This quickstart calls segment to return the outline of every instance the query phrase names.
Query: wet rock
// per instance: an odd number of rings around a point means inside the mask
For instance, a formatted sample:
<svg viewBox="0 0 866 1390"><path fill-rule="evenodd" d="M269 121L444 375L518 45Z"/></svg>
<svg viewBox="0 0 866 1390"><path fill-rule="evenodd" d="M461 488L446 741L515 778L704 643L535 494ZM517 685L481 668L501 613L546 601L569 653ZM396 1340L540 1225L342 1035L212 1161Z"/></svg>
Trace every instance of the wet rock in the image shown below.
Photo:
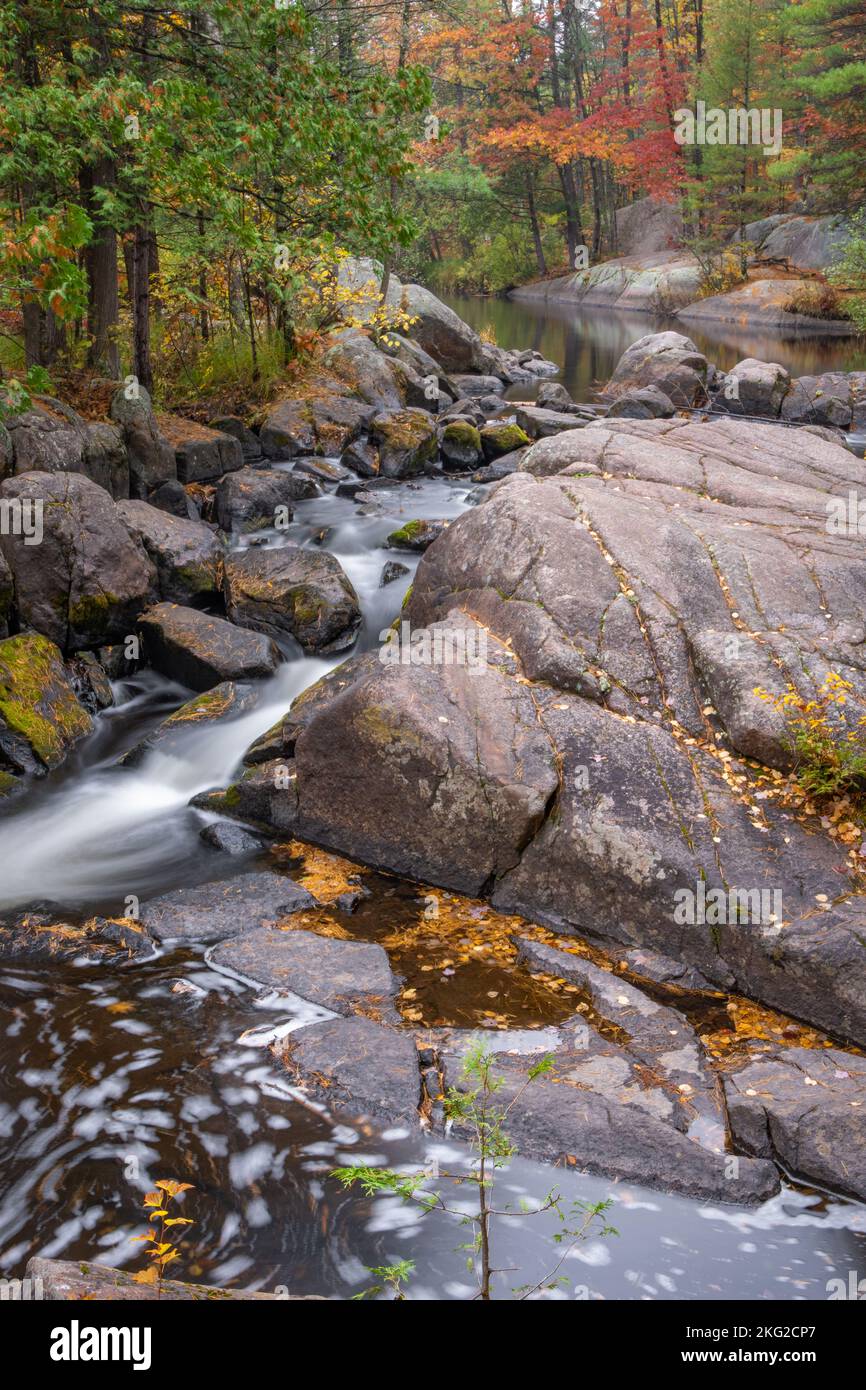
<svg viewBox="0 0 866 1390"><path fill-rule="evenodd" d="M795 1178L863 1200L866 1196L866 1059L837 1049L787 1048L757 1056L742 1069L723 1078L732 1135L748 1153L777 1160Z"/></svg>
<svg viewBox="0 0 866 1390"><path fill-rule="evenodd" d="M726 376L723 390L715 395L713 405L715 410L722 410L734 415L741 414L774 417L779 416L783 400L790 385L790 376L786 369L779 364L760 361L752 358L748 358L736 364Z"/></svg>
<svg viewBox="0 0 866 1390"><path fill-rule="evenodd" d="M486 395L503 396L505 387L503 383L498 377L488 374L453 374L450 379L456 389L458 398L478 398Z"/></svg>
<svg viewBox="0 0 866 1390"><path fill-rule="evenodd" d="M305 458L294 464L294 473L302 474L325 484L343 481L349 477L348 470L332 460Z"/></svg>
<svg viewBox="0 0 866 1390"><path fill-rule="evenodd" d="M319 490L314 480L290 471L245 468L224 477L217 486L215 497L215 514L218 524L227 532L248 533L291 521L296 501L318 495Z"/></svg>
<svg viewBox="0 0 866 1390"><path fill-rule="evenodd" d="M142 904L141 919L146 929L161 940L218 941L247 934L290 914L316 907L315 898L285 875L268 872L251 872L229 879L177 890Z"/></svg>
<svg viewBox="0 0 866 1390"><path fill-rule="evenodd" d="M436 423L434 417L425 410L411 408L400 411L385 411L375 416L371 424L371 437L377 448L380 462L380 472L383 477L400 478L415 476L425 471L436 458L438 447Z"/></svg>
<svg viewBox="0 0 866 1390"><path fill-rule="evenodd" d="M225 681L246 681L268 677L274 673L282 659L279 649L266 635L239 628L223 619L186 607L163 603L147 611L139 621L146 661L162 674L194 690L207 691Z"/></svg>
<svg viewBox="0 0 866 1390"><path fill-rule="evenodd" d="M134 500L118 503L118 511L130 534L141 542L156 568L160 596L165 600L179 604L194 605L205 601L219 591L219 572L224 548L212 530L202 522L173 516L143 501Z"/></svg>
<svg viewBox="0 0 866 1390"><path fill-rule="evenodd" d="M637 388L655 386L671 401L676 409L689 408L702 403L706 399L707 360L690 339L675 332L668 331L644 336L631 345L621 357L605 389L604 395L609 399L618 397Z"/></svg>
<svg viewBox="0 0 866 1390"><path fill-rule="evenodd" d="M426 520L412 520L387 536L385 544L388 548L422 553L441 535L448 525L448 521Z"/></svg>
<svg viewBox="0 0 866 1390"><path fill-rule="evenodd" d="M630 971L643 979L668 988L672 987L690 992L701 993L709 991L713 988L707 979L694 968L653 951L637 948L625 952L624 960Z"/></svg>
<svg viewBox="0 0 866 1390"><path fill-rule="evenodd" d="M361 624L361 612L357 594L337 560L329 552L315 552L296 546L286 546L278 549L235 552L226 557L224 569L224 589L227 611L231 621L278 638L294 637L308 652L340 651L351 645Z"/></svg>
<svg viewBox="0 0 866 1390"><path fill-rule="evenodd" d="M406 1122L417 1125L420 1096L420 1079L416 1046L411 1037L363 1017L338 1018L304 1028L289 1035L280 1046L280 1057L297 1081L333 1111L367 1116L379 1123Z"/></svg>
<svg viewBox="0 0 866 1390"><path fill-rule="evenodd" d="M33 632L0 641L0 769L8 775L39 774L60 764L77 741L91 732L93 726L91 716L77 698L71 678L58 648L46 638Z"/></svg>
<svg viewBox="0 0 866 1390"><path fill-rule="evenodd" d="M391 971L386 951L380 945L332 938L301 929L260 928L217 946L211 957L214 964L228 967L236 973L263 986L291 992L310 1002L344 1015L371 1010L390 1016L395 1014L392 1001L400 984Z"/></svg>
<svg viewBox="0 0 866 1390"><path fill-rule="evenodd" d="M520 468L523 460L527 454L528 449L524 447L507 454L503 455L472 475L472 481L478 483L497 482L515 472Z"/></svg>
<svg viewBox="0 0 866 1390"><path fill-rule="evenodd" d="M444 466L451 469L466 469L476 466L482 454L482 439L478 429L469 422L453 420L446 424L441 434L439 444Z"/></svg>
<svg viewBox="0 0 866 1390"><path fill-rule="evenodd" d="M806 376L794 379L781 404L781 418L799 424L811 424L844 430L850 429L853 421L853 411L851 399L851 385L848 377L841 373L826 373L819 376Z"/></svg>
<svg viewBox="0 0 866 1390"><path fill-rule="evenodd" d="M656 386L647 386L625 392L614 401L605 413L609 417L618 417L644 419L655 418L667 418L674 415L675 408L669 397Z"/></svg>
<svg viewBox="0 0 866 1390"><path fill-rule="evenodd" d="M0 639L8 635L8 624L13 605L14 591L13 576L2 550L0 550Z"/></svg>
<svg viewBox="0 0 866 1390"><path fill-rule="evenodd" d="M517 424L525 436L523 440L518 440L508 447L512 449L526 443L530 439L539 439L581 427L583 420L574 413L554 411L533 406L520 406L516 412Z"/></svg>
<svg viewBox="0 0 866 1390"><path fill-rule="evenodd" d="M319 1296L280 1294L238 1289L228 1289L167 1279L162 1280L158 1295L153 1286L134 1282L132 1272L86 1261L64 1261L34 1257L27 1264L26 1277L32 1281L39 1280L43 1298L49 1301L99 1300L104 1301L167 1301L254 1301L278 1299L282 1301L324 1301Z"/></svg>
<svg viewBox="0 0 866 1390"><path fill-rule="evenodd" d="M574 405L572 398L563 383L546 381L539 386L535 403L539 408L552 410L558 412L569 412Z"/></svg>
<svg viewBox="0 0 866 1390"><path fill-rule="evenodd" d="M289 758L280 756L252 765L234 782L224 789L201 794L193 798L191 804L200 809L233 818L248 823L270 835L295 835L298 827L297 798L295 792L296 776L293 763Z"/></svg>
<svg viewBox="0 0 866 1390"><path fill-rule="evenodd" d="M363 479L369 479L377 477L379 470L379 454L375 446L367 438L359 438L350 443L343 452L340 459L341 465L357 474Z"/></svg>
<svg viewBox="0 0 866 1390"><path fill-rule="evenodd" d="M152 491L164 483L178 480L174 448L161 432L147 391L142 386L136 386L133 395L127 393L133 388L123 387L114 394L110 406L110 418L121 428L128 457L131 496L146 499Z"/></svg>
<svg viewBox="0 0 866 1390"><path fill-rule="evenodd" d="M409 567L397 561L389 561L383 567L380 579L380 587L384 587L410 573Z"/></svg>
<svg viewBox="0 0 866 1390"><path fill-rule="evenodd" d="M266 457L273 459L290 459L302 454L320 453L337 456L360 433L366 428L377 408L353 393L346 383L333 376L324 376L308 386L304 399L282 401L271 409L260 432L260 442Z"/></svg>
<svg viewBox="0 0 866 1390"><path fill-rule="evenodd" d="M167 414L156 414L158 429L175 451L177 478L183 484L216 480L228 472L243 467L244 457L242 446L238 439L179 416Z"/></svg>
<svg viewBox="0 0 866 1390"><path fill-rule="evenodd" d="M155 950L154 941L144 926L130 919L109 919L95 917L80 925L56 920L41 914L25 914L9 925L0 923L0 962L65 961L80 964L118 964L130 959L148 958Z"/></svg>
<svg viewBox="0 0 866 1390"><path fill-rule="evenodd" d="M551 974L579 986L598 1017L626 1035L623 1046L610 1066L619 1068L617 1086L627 1074L628 1088L646 1089L655 1083L655 1112L683 1130L700 1132L705 1146L720 1151L724 1148L725 1118L716 1080L708 1065L702 1045L686 1017L676 1009L662 1005L627 981L579 956L524 938L518 940L520 962L534 970ZM579 1061L568 1076L573 1080L598 1090L594 1077L595 1058L587 1068ZM637 1104L646 1104L645 1095L636 1095ZM647 1070L635 1071L633 1061ZM621 1071L627 1061L630 1065L626 1075Z"/></svg>
<svg viewBox="0 0 866 1390"><path fill-rule="evenodd" d="M497 1094L497 1107L508 1110L506 1130L518 1153L544 1162L567 1163L581 1171L677 1193L696 1199L755 1206L777 1192L780 1182L773 1163L745 1158L733 1165L724 1153L712 1151L680 1132L668 1121L634 1103L622 1103L622 1082L614 1067L605 1072L603 1063L595 1067L594 1080L611 1092L603 1095L567 1077L575 1055L568 1047L555 1054L554 1076L544 1074L525 1086L529 1066L537 1059L530 1054L509 1052L509 1033L484 1035L495 1055L496 1074L503 1084ZM467 1089L460 1070L472 1035L454 1034L440 1051L446 1086ZM457 1120L453 1131L459 1135L466 1130Z"/></svg>
<svg viewBox="0 0 866 1390"><path fill-rule="evenodd" d="M218 851L233 857L246 856L262 850L265 844L259 837L249 832L241 826L229 821L219 821L201 828L200 837L205 844Z"/></svg>
<svg viewBox="0 0 866 1390"><path fill-rule="evenodd" d="M66 662L66 667L72 686L77 698L92 715L115 704L109 674L93 652L81 652Z"/></svg>
<svg viewBox="0 0 866 1390"><path fill-rule="evenodd" d="M480 439L485 460L489 462L528 446L531 441L529 435L518 424L496 423L483 426L480 432Z"/></svg>
<svg viewBox="0 0 866 1390"><path fill-rule="evenodd" d="M137 766L154 750L169 756L186 743L188 734L197 727L235 718L253 707L256 701L256 693L253 687L228 681L218 685L187 702L164 720L149 734L125 754L120 761L125 766Z"/></svg>
<svg viewBox="0 0 866 1390"><path fill-rule="evenodd" d="M311 417L303 402L291 400L279 402L270 412L260 432L260 443L264 453L270 459L291 459L300 454L313 452L316 442L315 433Z"/></svg>
<svg viewBox="0 0 866 1390"><path fill-rule="evenodd" d="M0 547L14 576L16 616L20 627L32 627L68 652L98 646L124 637L134 630L137 615L155 596L156 571L140 543L131 537L114 502L104 490L80 474L29 473L0 483L0 501L42 503L44 535L40 544L31 545L23 534L0 534Z"/></svg>

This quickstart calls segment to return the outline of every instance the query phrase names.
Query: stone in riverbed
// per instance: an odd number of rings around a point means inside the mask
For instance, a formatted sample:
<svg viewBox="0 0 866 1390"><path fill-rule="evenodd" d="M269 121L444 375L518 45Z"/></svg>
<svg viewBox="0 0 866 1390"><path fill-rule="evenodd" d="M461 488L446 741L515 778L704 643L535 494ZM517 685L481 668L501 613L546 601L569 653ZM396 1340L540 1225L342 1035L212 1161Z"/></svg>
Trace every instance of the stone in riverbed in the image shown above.
<svg viewBox="0 0 866 1390"><path fill-rule="evenodd" d="M782 402L781 415L782 419L801 424L811 424L845 430L852 428L853 410L851 398L851 382L845 373L826 373L819 376L804 376L793 380Z"/></svg>
<svg viewBox="0 0 866 1390"><path fill-rule="evenodd" d="M391 971L386 951L377 944L337 939L306 930L263 927L222 943L212 954L212 963L224 966L264 987L289 991L312 1003L344 1015L373 1010L396 1017L392 1001L400 984Z"/></svg>
<svg viewBox="0 0 866 1390"><path fill-rule="evenodd" d="M13 775L42 773L61 764L76 742L91 732L93 725L91 716L77 698L69 673L55 644L37 633L26 633L0 641L0 770Z"/></svg>
<svg viewBox="0 0 866 1390"><path fill-rule="evenodd" d="M613 402L606 412L607 417L617 417L642 419L657 418L669 418L675 414L675 408L668 396L656 386L651 385L625 392Z"/></svg>
<svg viewBox="0 0 866 1390"><path fill-rule="evenodd" d="M224 591L228 616L234 622L276 638L293 637L308 652L327 652L340 651L351 645L361 624L361 612L358 596L338 561L329 552L309 551L293 544L275 549L242 551L228 554L224 567Z"/></svg>
<svg viewBox="0 0 866 1390"><path fill-rule="evenodd" d="M186 743L188 733L196 727L232 719L254 707L257 695L253 686L228 681L217 685L187 702L120 758L123 766L138 766L150 752L156 750L171 757L177 747Z"/></svg>
<svg viewBox="0 0 866 1390"><path fill-rule="evenodd" d="M149 557L155 565L161 598L172 603L189 605L203 602L219 591L219 570L224 549L218 537L205 523L174 516L143 501L135 500L118 503L118 510L131 535L142 542Z"/></svg>
<svg viewBox="0 0 866 1390"><path fill-rule="evenodd" d="M387 548L422 553L441 535L448 525L448 521L416 519L406 523L387 537L385 544Z"/></svg>
<svg viewBox="0 0 866 1390"><path fill-rule="evenodd" d="M524 436L522 440L518 439L501 452L507 452L528 443L530 439L539 439L580 428L590 416L580 417L572 413L560 412L532 406L519 406L516 411L517 424Z"/></svg>
<svg viewBox="0 0 866 1390"><path fill-rule="evenodd" d="M675 332L668 331L644 336L631 345L621 357L603 393L605 398L614 399L637 388L655 386L671 401L676 409L690 408L700 404L706 399L707 360L690 339Z"/></svg>
<svg viewBox="0 0 866 1390"><path fill-rule="evenodd" d="M482 437L476 426L466 421L452 420L446 424L441 434L439 446L444 466L450 469L466 469L476 466L482 454Z"/></svg>
<svg viewBox="0 0 866 1390"><path fill-rule="evenodd" d="M539 408L568 413L575 403L564 385L559 382L544 381L539 387L536 396L535 403Z"/></svg>
<svg viewBox="0 0 866 1390"><path fill-rule="evenodd" d="M263 458L263 450L258 436L250 430L240 418L235 416L222 416L209 421L209 427L216 432L229 435L237 439L241 446L245 464L257 462Z"/></svg>
<svg viewBox="0 0 866 1390"><path fill-rule="evenodd" d="M187 607L163 603L147 611L139 621L146 661L162 674L196 691L205 692L224 681L266 678L274 673L283 658L274 641L264 635L240 628L225 620Z"/></svg>
<svg viewBox="0 0 866 1390"><path fill-rule="evenodd" d="M262 839L235 823L228 821L219 821L203 827L200 833L200 839L211 848L233 857L242 857L262 850L264 846Z"/></svg>
<svg viewBox="0 0 866 1390"><path fill-rule="evenodd" d="M528 446L531 442L529 435L518 424L494 423L483 427L480 432L481 445L485 460L489 462Z"/></svg>
<svg viewBox="0 0 866 1390"><path fill-rule="evenodd" d="M279 1055L287 1068L305 1088L333 1111L366 1116L379 1123L407 1122L413 1127L417 1125L420 1096L420 1077L416 1045L411 1036L362 1017L329 1020L303 1028L289 1035L279 1046Z"/></svg>
<svg viewBox="0 0 866 1390"><path fill-rule="evenodd" d="M763 416L774 418L779 416L783 400L791 384L789 373L779 364L748 358L736 364L726 376L723 387L713 398L713 409L734 415L741 414Z"/></svg>
<svg viewBox="0 0 866 1390"><path fill-rule="evenodd" d="M740 1157L734 1173L725 1153L712 1151L682 1133L667 1120L636 1104L638 1086L623 1104L622 1080L618 1081L616 1067L605 1070L600 1052L594 1078L610 1092L604 1095L566 1078L565 1073L583 1054L566 1049L554 1054L555 1070L524 1085L533 1057L509 1052L509 1033L484 1035L495 1055L495 1073L504 1082L497 1094L497 1106L508 1109L506 1129L519 1154L545 1162L567 1163L577 1170L673 1192L695 1199L757 1206L779 1190L779 1176L772 1162ZM451 1033L439 1051L446 1086L467 1089L460 1071L472 1034ZM458 1135L466 1131L457 1120L454 1131Z"/></svg>
<svg viewBox="0 0 866 1390"><path fill-rule="evenodd" d="M15 580L15 609L20 627L33 627L69 653L123 639L134 629L137 616L155 596L156 573L140 542L130 536L115 503L104 490L80 474L29 473L0 483L0 503L42 502L44 537L39 545L28 544L25 535L0 533L0 545Z"/></svg>
<svg viewBox="0 0 866 1390"><path fill-rule="evenodd" d="M290 521L293 515L294 502L319 495L319 490L314 480L298 473L276 469L254 469L245 467L224 477L217 486L215 497L215 513L217 522L225 531L246 533L275 526L277 519Z"/></svg>
<svg viewBox="0 0 866 1390"><path fill-rule="evenodd" d="M141 921L148 931L161 940L179 940L208 942L219 941L251 932L284 916L316 907L316 901L307 891L287 877L271 872L250 872L230 879L179 889L143 904L141 908Z"/></svg>
<svg viewBox="0 0 866 1390"><path fill-rule="evenodd" d="M745 1067L723 1078L732 1134L748 1153L779 1160L793 1177L866 1201L866 1059L837 1049L779 1048L753 1058Z"/></svg>
<svg viewBox="0 0 866 1390"><path fill-rule="evenodd" d="M383 567L380 579L380 583L379 587L384 587L410 573L409 568L401 563L396 561L389 561Z"/></svg>
<svg viewBox="0 0 866 1390"><path fill-rule="evenodd" d="M0 923L0 962L61 961L94 964L115 964L128 959L150 957L156 948L151 935L143 925L130 919L109 919L95 917L80 925L61 921L42 914L25 914L9 925Z"/></svg>
<svg viewBox="0 0 866 1390"><path fill-rule="evenodd" d="M436 421L430 413L417 407L399 411L383 411L375 416L370 427L372 441L378 449L381 477L404 478L418 475L428 469L436 459L438 448Z"/></svg>

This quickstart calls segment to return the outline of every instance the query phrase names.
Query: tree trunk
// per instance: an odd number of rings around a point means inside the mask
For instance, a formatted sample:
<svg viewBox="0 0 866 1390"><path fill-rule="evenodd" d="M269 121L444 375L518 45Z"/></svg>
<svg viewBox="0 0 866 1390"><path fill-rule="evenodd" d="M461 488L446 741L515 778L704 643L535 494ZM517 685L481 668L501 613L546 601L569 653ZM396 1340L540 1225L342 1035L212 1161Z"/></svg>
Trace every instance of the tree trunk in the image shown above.
<svg viewBox="0 0 866 1390"><path fill-rule="evenodd" d="M527 204L536 258L539 274L543 277L547 275L547 266L543 246L536 205L533 178L532 174L528 172L526 178Z"/></svg>
<svg viewBox="0 0 866 1390"><path fill-rule="evenodd" d="M79 181L84 205L95 224L94 238L84 250L84 261L88 282L88 330L91 340L87 358L88 365L99 373L113 379L120 376L119 352L116 337L119 310L117 240L115 229L101 220L95 194L96 187L112 187L116 179L115 165L111 159L103 159L82 169Z"/></svg>
<svg viewBox="0 0 866 1390"><path fill-rule="evenodd" d="M150 341L150 258L151 238L150 227L141 222L135 226L132 254L133 270L133 373L140 383L148 392L152 392L153 378Z"/></svg>

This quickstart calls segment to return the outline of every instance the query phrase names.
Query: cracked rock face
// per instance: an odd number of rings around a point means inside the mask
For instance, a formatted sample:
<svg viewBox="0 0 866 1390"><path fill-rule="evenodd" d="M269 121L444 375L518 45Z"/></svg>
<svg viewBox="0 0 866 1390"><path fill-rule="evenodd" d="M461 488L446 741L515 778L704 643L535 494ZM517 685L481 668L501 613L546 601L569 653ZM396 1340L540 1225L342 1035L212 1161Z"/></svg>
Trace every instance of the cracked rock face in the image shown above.
<svg viewBox="0 0 866 1390"><path fill-rule="evenodd" d="M828 504L857 485L863 465L823 437L731 420L715 423L623 420L576 430L530 449L519 472L498 485L485 503L451 524L421 560L407 614L413 628L482 623L488 650L482 671L442 663L388 666L362 657L307 701L291 792L301 834L373 865L471 893L488 891L497 907L632 950L646 950L682 963L716 988L735 989L855 1041L866 1039L866 914L848 879L843 847L807 829L768 800L749 800L732 750L782 761L782 730L752 698L756 681L794 684L808 698L831 669L866 696L866 579L859 538L828 533ZM715 893L710 913L699 904Z"/></svg>
<svg viewBox="0 0 866 1390"><path fill-rule="evenodd" d="M813 1183L839 1190L861 1200L866 1199L866 1059L834 1049L819 1051L793 1047L759 1056L735 1074L724 1077L732 1136L748 1153L776 1159L790 1172Z"/></svg>

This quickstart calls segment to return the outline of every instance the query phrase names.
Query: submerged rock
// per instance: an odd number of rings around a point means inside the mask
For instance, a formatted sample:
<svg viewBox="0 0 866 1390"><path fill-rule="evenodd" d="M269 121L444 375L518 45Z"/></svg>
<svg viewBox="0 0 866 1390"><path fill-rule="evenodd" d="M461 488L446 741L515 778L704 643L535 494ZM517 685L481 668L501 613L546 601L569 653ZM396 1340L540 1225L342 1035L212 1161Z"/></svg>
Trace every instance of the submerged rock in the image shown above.
<svg viewBox="0 0 866 1390"><path fill-rule="evenodd" d="M141 908L141 920L146 929L161 940L219 941L253 931L286 915L315 907L315 899L304 889L285 876L271 872L250 872L233 878L176 890L143 904Z"/></svg>
<svg viewBox="0 0 866 1390"><path fill-rule="evenodd" d="M835 1049L787 1048L757 1056L740 1070L723 1078L732 1135L748 1153L778 1161L793 1177L866 1201L866 1058Z"/></svg>
<svg viewBox="0 0 866 1390"><path fill-rule="evenodd" d="M235 718L253 707L257 699L257 693L251 685L226 681L189 700L160 724L121 758L121 765L136 766L153 750L169 756L186 743L188 734L197 727Z"/></svg>
<svg viewBox="0 0 866 1390"><path fill-rule="evenodd" d="M0 923L0 962L20 962L57 960L83 964L116 964L132 958L146 958L154 953L155 947L152 937L143 925L130 919L109 919L95 917L81 925L59 921L41 914L27 914L8 925Z"/></svg>
<svg viewBox="0 0 866 1390"><path fill-rule="evenodd" d="M289 991L308 1001L341 1014L349 1015L361 1011L395 1016L392 1001L400 983L391 972L386 951L377 944L336 939L299 929L262 928L245 933L216 947L211 957L214 964L226 966L236 973L263 986Z"/></svg>
<svg viewBox="0 0 866 1390"><path fill-rule="evenodd" d="M420 1078L416 1045L411 1036L363 1017L337 1018L309 1026L291 1034L279 1045L278 1052L285 1065L303 1087L334 1111L369 1117L382 1125L401 1121L417 1126L420 1097Z"/></svg>

